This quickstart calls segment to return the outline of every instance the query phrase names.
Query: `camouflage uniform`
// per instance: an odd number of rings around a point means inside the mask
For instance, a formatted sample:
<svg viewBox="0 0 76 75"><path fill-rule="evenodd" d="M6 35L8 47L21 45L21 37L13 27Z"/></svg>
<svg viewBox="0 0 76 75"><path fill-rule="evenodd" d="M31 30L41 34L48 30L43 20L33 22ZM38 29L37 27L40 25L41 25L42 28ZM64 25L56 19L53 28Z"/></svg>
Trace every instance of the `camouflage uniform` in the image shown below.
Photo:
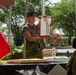
<svg viewBox="0 0 76 75"><path fill-rule="evenodd" d="M67 65L67 71L66 75L76 75L76 50L75 50L72 55Z"/></svg>
<svg viewBox="0 0 76 75"><path fill-rule="evenodd" d="M43 40L36 41L32 42L34 41L28 41L25 37L26 43L26 47L25 45L26 49L25 47L26 51L26 58L43 58L42 49L45 48L45 44L44 44ZM39 36L39 27L37 25L29 26L31 25L26 25L23 29L23 36L26 36L24 35L31 33L29 34L33 37L35 37Z"/></svg>
<svg viewBox="0 0 76 75"><path fill-rule="evenodd" d="M67 65L67 71L66 75L76 75L76 50L72 53L72 54L69 61ZM72 47L76 49L76 39L75 37L73 41Z"/></svg>

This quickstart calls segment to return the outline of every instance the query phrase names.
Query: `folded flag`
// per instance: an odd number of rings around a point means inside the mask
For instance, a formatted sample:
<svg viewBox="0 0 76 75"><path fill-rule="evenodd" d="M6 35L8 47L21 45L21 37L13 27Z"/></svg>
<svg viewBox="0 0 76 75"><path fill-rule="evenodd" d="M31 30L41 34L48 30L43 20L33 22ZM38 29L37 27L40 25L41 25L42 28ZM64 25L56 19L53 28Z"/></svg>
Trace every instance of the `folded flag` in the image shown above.
<svg viewBox="0 0 76 75"><path fill-rule="evenodd" d="M10 6L14 5L14 1L16 0L0 0L0 5Z"/></svg>
<svg viewBox="0 0 76 75"><path fill-rule="evenodd" d="M1 32L0 35L0 60L1 60L5 57L10 54L10 46L3 35L2 34Z"/></svg>

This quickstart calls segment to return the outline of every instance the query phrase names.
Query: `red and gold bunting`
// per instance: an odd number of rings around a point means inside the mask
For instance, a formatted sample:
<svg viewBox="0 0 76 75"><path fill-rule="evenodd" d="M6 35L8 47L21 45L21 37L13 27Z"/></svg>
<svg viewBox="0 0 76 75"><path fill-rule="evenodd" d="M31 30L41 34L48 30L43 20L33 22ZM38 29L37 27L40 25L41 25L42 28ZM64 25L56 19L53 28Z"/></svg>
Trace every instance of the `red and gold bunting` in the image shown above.
<svg viewBox="0 0 76 75"><path fill-rule="evenodd" d="M0 5L0 8L4 8L6 6Z"/></svg>
<svg viewBox="0 0 76 75"><path fill-rule="evenodd" d="M0 0L0 8L6 7L9 6L13 6L14 5L14 1L16 0Z"/></svg>

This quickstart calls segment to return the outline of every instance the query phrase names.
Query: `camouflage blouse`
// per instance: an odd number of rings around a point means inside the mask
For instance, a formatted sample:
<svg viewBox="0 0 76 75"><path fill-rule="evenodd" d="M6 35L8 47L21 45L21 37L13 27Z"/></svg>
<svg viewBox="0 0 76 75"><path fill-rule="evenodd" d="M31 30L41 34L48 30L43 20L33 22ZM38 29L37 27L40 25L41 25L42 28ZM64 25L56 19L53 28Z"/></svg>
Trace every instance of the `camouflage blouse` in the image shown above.
<svg viewBox="0 0 76 75"><path fill-rule="evenodd" d="M26 43L25 44L26 49L25 47L26 51L26 58L42 58L43 57L42 53L42 49L46 47L45 46L44 40L34 41L35 42L31 41L28 41L25 37L26 42L25 40ZM39 27L36 25L31 26L29 25L25 25L25 27L23 29L23 36L26 36L24 35L29 34L33 37L38 37L39 35Z"/></svg>

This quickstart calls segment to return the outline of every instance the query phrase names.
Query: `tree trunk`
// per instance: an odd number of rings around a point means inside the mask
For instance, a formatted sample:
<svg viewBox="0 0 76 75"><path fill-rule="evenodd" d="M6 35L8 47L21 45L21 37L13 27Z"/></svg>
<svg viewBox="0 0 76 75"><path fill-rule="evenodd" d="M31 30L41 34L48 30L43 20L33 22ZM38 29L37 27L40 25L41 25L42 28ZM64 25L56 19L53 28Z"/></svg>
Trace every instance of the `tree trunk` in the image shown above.
<svg viewBox="0 0 76 75"><path fill-rule="evenodd" d="M72 37L69 33L68 40L68 45L71 45L71 39Z"/></svg>

